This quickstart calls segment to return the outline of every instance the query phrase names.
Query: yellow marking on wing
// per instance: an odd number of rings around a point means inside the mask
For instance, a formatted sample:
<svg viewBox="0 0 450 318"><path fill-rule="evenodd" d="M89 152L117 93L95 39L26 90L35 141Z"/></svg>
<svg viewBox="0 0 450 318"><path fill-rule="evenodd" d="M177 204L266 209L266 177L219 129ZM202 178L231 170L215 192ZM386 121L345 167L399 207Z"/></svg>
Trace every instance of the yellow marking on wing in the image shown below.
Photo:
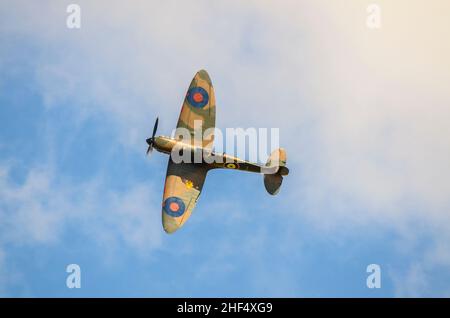
<svg viewBox="0 0 450 318"><path fill-rule="evenodd" d="M193 187L193 182L189 180L187 180L186 183L185 182L187 188L189 189Z"/></svg>

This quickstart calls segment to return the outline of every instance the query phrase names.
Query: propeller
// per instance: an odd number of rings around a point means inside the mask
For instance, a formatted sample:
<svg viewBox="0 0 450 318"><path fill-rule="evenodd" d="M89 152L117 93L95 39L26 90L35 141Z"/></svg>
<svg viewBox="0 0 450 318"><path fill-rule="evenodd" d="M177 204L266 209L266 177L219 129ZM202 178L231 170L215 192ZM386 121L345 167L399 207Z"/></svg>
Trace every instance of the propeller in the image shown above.
<svg viewBox="0 0 450 318"><path fill-rule="evenodd" d="M154 143L154 138L157 130L158 124L158 118L157 118L154 125L153 132L151 138L146 139L146 141L149 146L147 150L147 155L152 152Z"/></svg>

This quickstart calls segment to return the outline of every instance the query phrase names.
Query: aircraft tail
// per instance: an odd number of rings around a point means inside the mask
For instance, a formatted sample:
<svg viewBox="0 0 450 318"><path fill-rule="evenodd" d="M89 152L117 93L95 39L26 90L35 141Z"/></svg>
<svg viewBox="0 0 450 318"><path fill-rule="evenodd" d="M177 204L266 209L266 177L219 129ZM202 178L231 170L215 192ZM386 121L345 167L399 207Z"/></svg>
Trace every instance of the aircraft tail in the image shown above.
<svg viewBox="0 0 450 318"><path fill-rule="evenodd" d="M279 148L272 152L267 161L266 166L264 170L264 184L266 189L268 193L272 195L276 195L279 191L283 180L283 176L288 176L289 170L286 166L286 158L287 160L286 152L283 148Z"/></svg>

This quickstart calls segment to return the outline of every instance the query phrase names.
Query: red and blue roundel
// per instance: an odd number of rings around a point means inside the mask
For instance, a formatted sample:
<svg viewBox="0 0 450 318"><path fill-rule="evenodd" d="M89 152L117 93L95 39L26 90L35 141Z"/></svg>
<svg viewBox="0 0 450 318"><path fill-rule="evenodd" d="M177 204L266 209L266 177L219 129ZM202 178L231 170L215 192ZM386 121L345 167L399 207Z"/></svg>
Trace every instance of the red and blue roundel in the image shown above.
<svg viewBox="0 0 450 318"><path fill-rule="evenodd" d="M164 201L163 208L164 212L170 216L175 217L179 217L183 215L185 211L185 206L184 202L179 198L177 197L169 197Z"/></svg>
<svg viewBox="0 0 450 318"><path fill-rule="evenodd" d="M206 90L201 87L194 87L190 89L189 89L187 94L187 98L190 105L197 108L202 108L206 105L207 105L209 100L209 96Z"/></svg>

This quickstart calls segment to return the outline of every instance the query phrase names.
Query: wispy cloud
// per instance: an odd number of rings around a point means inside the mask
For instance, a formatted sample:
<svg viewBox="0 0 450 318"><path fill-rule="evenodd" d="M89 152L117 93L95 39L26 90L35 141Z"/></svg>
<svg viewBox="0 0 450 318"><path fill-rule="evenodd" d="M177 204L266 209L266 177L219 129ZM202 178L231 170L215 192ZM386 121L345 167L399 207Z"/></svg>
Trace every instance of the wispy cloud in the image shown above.
<svg viewBox="0 0 450 318"><path fill-rule="evenodd" d="M159 193L147 184L137 184L126 190L112 190L99 177L82 184L61 183L55 176L54 172L48 169L31 169L22 184L18 184L11 180L10 169L2 165L0 179L0 243L0 267L2 271L6 271L8 255L4 247L19 247L24 246L41 247L61 244L67 233L84 237L94 245L98 247L103 259L108 262L113 262L117 249L124 247L129 249L144 259L151 257L154 250L160 248L162 243L162 237L159 204L160 198ZM14 274L13 270L2 273L0 280L4 281Z"/></svg>

